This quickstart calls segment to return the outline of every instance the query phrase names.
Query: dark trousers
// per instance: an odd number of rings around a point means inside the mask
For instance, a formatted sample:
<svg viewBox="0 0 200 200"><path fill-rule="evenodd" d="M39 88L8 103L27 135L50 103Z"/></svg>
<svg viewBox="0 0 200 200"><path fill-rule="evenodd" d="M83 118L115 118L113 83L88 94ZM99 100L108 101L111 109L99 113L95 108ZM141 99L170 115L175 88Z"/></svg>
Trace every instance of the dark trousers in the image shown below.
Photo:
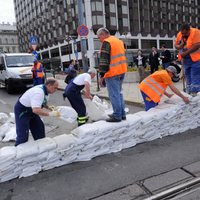
<svg viewBox="0 0 200 200"><path fill-rule="evenodd" d="M67 86L65 90L65 94L64 94L68 99L72 107L77 112L78 116L78 117L82 117L86 116L86 107L83 100L81 94L81 90L85 87L83 86L79 86L75 84L72 82L70 82Z"/></svg>
<svg viewBox="0 0 200 200"><path fill-rule="evenodd" d="M24 106L18 101L15 105L14 109L16 126L16 131L17 135L16 142L15 146L20 145L18 144L24 143L28 141L29 131L30 130L34 139L35 140L40 139L45 137L45 129L44 124L39 116L40 115L37 115L32 112L32 108L26 107Z"/></svg>
<svg viewBox="0 0 200 200"><path fill-rule="evenodd" d="M151 72L151 74L155 72L156 71L158 71L158 65L152 65L150 66Z"/></svg>
<svg viewBox="0 0 200 200"><path fill-rule="evenodd" d="M44 83L44 78L34 78L33 80L33 84L34 86L39 85Z"/></svg>

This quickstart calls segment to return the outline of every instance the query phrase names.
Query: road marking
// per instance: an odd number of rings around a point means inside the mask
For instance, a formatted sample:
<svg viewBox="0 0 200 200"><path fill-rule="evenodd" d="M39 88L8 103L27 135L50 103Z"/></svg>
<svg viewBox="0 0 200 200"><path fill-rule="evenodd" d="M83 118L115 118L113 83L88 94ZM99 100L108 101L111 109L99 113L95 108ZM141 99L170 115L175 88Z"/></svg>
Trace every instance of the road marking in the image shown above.
<svg viewBox="0 0 200 200"><path fill-rule="evenodd" d="M1 99L0 98L0 103L4 104L8 104L6 102Z"/></svg>

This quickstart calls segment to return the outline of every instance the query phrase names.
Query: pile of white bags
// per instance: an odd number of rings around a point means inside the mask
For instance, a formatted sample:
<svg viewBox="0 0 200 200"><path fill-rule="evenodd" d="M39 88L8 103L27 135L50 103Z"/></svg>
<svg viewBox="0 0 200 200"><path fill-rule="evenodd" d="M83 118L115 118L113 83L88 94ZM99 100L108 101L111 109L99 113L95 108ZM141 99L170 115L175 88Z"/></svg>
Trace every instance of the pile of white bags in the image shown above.
<svg viewBox="0 0 200 200"><path fill-rule="evenodd" d="M135 114L131 114L127 115L127 119L122 121L119 123L109 123L105 121L99 121L83 125L71 131L71 134L65 134L57 136L53 138L45 138L40 140L29 142L19 145L16 147L5 147L0 150L0 183L17 177L24 177L32 175L44 170L46 170L73 162L90 160L94 157L101 155L119 151L126 148L132 147L139 143L149 141L166 136L184 132L184 131L195 128L200 126L200 94L196 97L191 99L191 103L187 105L177 99L178 97L174 96L172 100L176 103L170 102L170 104L162 103L156 107L151 109L147 112L142 111Z"/></svg>
<svg viewBox="0 0 200 200"><path fill-rule="evenodd" d="M0 141L5 142L11 141L15 141L16 139L16 130L14 120L15 122L13 113L11 113L8 115L4 113L0 113Z"/></svg>
<svg viewBox="0 0 200 200"><path fill-rule="evenodd" d="M89 99L84 99L84 102L86 106L86 110L87 114L89 117L90 122L93 122L101 120L105 120L107 117L106 110L110 109L109 105L106 101L102 101L99 97L95 96L94 96L92 100L92 101Z"/></svg>

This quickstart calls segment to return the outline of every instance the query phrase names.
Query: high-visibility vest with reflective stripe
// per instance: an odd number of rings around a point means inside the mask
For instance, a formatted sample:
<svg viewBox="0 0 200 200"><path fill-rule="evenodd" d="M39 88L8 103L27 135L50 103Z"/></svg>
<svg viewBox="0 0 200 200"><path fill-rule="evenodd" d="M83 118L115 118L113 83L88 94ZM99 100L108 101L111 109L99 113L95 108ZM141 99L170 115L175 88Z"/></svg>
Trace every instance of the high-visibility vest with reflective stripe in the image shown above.
<svg viewBox="0 0 200 200"><path fill-rule="evenodd" d="M124 45L122 41L117 38L113 36L111 36L107 38L106 37L105 41L109 42L111 47L110 58L110 66L109 71L105 73L104 78L111 77L118 75L123 74L127 72L127 61L126 59Z"/></svg>
<svg viewBox="0 0 200 200"><path fill-rule="evenodd" d="M39 78L43 78L44 77L44 73L42 68L42 72L35 72L36 77ZM37 62L36 69L39 70L40 70L41 63L39 62Z"/></svg>
<svg viewBox="0 0 200 200"><path fill-rule="evenodd" d="M186 49L190 49L194 43L193 42L193 38L196 32L199 31L200 31L200 30L199 30L195 28L190 28L190 34L187 40L186 41ZM189 54L192 60L193 61L195 62L200 60L200 49L198 49L194 52ZM178 43L182 38L182 34L180 31L177 35L176 44L178 44ZM180 61L181 57L181 56L178 57Z"/></svg>
<svg viewBox="0 0 200 200"><path fill-rule="evenodd" d="M163 71L158 71L154 72L154 73L143 80L139 85L140 90L146 94L150 99L156 103L160 102L160 99L166 89L168 85L162 82L160 82L158 78L156 78L155 74L159 75L157 76L161 76L165 75L169 76L168 72L165 70L161 70Z"/></svg>

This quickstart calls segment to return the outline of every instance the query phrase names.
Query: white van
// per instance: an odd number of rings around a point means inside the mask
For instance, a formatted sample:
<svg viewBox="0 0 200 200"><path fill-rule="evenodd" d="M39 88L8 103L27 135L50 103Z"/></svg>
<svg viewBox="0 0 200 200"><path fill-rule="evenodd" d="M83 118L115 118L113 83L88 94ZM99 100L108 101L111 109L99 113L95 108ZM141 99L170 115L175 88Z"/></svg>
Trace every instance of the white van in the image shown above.
<svg viewBox="0 0 200 200"><path fill-rule="evenodd" d="M32 54L24 53L0 53L0 83L5 86L8 93L11 93L18 88L28 88L33 86L33 81L31 69L32 69L34 57Z"/></svg>

